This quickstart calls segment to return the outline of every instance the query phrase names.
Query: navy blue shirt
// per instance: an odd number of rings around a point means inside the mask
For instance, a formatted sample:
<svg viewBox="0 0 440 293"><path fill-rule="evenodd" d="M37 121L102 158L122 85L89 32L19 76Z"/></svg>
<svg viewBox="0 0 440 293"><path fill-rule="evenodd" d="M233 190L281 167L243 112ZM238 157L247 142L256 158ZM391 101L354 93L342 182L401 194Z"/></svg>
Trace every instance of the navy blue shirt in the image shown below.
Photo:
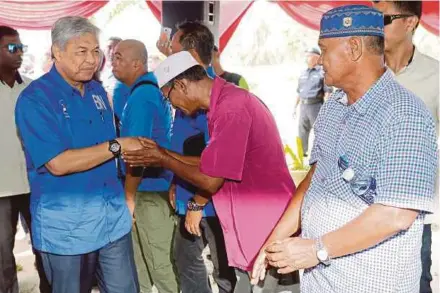
<svg viewBox="0 0 440 293"><path fill-rule="evenodd" d="M327 87L324 82L324 73L321 66L315 66L317 67L307 69L302 72L299 78L297 91L301 100L306 99L314 99L318 98L322 99L324 97L324 93L331 92L331 88Z"/></svg>
<svg viewBox="0 0 440 293"><path fill-rule="evenodd" d="M135 88L133 92L129 97L122 114L121 127L121 137L136 136L145 137L153 140L162 147L169 149L171 141L171 132L172 116L171 107L169 103L163 96L160 90L153 85L144 84ZM168 191L172 176L170 171L157 168L151 168L143 174L149 173L153 175L145 175L138 188L139 191ZM157 81L153 73L147 73L138 78L130 89L131 90L138 84L143 81L149 81L157 84Z"/></svg>
<svg viewBox="0 0 440 293"><path fill-rule="evenodd" d="M95 251L129 233L132 225L132 220L126 204L123 188L117 176L116 160L112 159L96 167L86 171L62 176L54 176L44 165L65 151L93 146L115 138L115 131L112 112L104 89L98 82L92 81L85 83L83 96L65 81L53 65L49 73L32 82L19 96L16 107L16 123L24 145L31 191L32 234L34 247L41 251L63 255L76 255Z"/></svg>
<svg viewBox="0 0 440 293"><path fill-rule="evenodd" d="M199 111L195 116L187 116L181 110L176 110L173 126L173 133L171 143L171 150L180 154L183 154L183 146L186 139L192 136L200 133L204 133L205 142L208 143L209 137L208 125L205 111ZM188 183L180 178L176 178L176 212L180 215L185 215L186 213L188 200L194 196L195 189ZM212 202L211 201L203 208L203 215L204 217L216 215ZM207 70L208 75L212 78L214 78L215 74L211 66Z"/></svg>

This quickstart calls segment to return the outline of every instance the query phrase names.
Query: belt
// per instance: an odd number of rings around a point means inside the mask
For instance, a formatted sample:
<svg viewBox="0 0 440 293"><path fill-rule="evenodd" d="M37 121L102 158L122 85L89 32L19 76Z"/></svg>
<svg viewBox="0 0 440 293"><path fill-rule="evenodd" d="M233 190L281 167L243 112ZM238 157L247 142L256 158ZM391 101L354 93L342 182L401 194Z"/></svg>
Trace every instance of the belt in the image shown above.
<svg viewBox="0 0 440 293"><path fill-rule="evenodd" d="M323 103L323 99L301 99L300 102L302 104L314 104Z"/></svg>

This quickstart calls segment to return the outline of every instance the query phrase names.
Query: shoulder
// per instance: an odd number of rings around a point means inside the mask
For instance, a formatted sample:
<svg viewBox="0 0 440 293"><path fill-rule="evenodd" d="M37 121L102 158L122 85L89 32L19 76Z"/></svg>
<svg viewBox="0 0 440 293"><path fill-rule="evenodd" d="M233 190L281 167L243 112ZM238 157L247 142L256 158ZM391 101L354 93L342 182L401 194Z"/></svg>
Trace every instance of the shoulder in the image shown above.
<svg viewBox="0 0 440 293"><path fill-rule="evenodd" d="M395 80L394 78L387 85L385 89L382 93L380 108L384 116L386 116L391 123L398 121L412 121L414 117L418 121L423 121L427 124L434 125L433 119L424 102L413 93Z"/></svg>
<svg viewBox="0 0 440 293"><path fill-rule="evenodd" d="M439 61L419 51L417 51L417 57L416 62L417 69L421 72L423 72L426 76L431 75L437 76L437 81L438 83L439 69Z"/></svg>
<svg viewBox="0 0 440 293"><path fill-rule="evenodd" d="M47 75L43 75L43 76L33 81L27 78L22 80L28 85L23 89L18 99L18 103L23 100L32 101L37 101L41 103L49 102L51 96L54 96L50 93L53 92L56 87L53 82L51 82Z"/></svg>

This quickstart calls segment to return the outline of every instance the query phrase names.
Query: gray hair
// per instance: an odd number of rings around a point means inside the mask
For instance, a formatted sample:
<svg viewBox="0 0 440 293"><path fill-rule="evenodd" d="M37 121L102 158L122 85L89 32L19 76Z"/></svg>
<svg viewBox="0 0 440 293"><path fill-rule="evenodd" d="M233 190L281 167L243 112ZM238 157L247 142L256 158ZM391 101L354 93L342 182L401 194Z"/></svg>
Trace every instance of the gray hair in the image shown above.
<svg viewBox="0 0 440 293"><path fill-rule="evenodd" d="M51 34L52 44L64 49L68 41L73 38L78 37L87 33L95 35L97 39L100 32L99 28L94 25L87 19L82 17L76 16L67 16L59 19L55 22L51 30Z"/></svg>

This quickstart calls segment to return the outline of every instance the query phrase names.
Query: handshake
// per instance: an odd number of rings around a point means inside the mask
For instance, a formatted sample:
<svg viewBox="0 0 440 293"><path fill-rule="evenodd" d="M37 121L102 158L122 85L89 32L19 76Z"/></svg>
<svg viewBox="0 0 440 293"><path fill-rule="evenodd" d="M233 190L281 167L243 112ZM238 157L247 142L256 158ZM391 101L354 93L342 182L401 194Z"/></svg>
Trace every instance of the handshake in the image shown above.
<svg viewBox="0 0 440 293"><path fill-rule="evenodd" d="M157 143L149 139L141 137L125 137L116 139L121 146L121 155L124 162L128 164L132 167L157 167L162 165L162 161L167 155L166 151L157 145Z"/></svg>

